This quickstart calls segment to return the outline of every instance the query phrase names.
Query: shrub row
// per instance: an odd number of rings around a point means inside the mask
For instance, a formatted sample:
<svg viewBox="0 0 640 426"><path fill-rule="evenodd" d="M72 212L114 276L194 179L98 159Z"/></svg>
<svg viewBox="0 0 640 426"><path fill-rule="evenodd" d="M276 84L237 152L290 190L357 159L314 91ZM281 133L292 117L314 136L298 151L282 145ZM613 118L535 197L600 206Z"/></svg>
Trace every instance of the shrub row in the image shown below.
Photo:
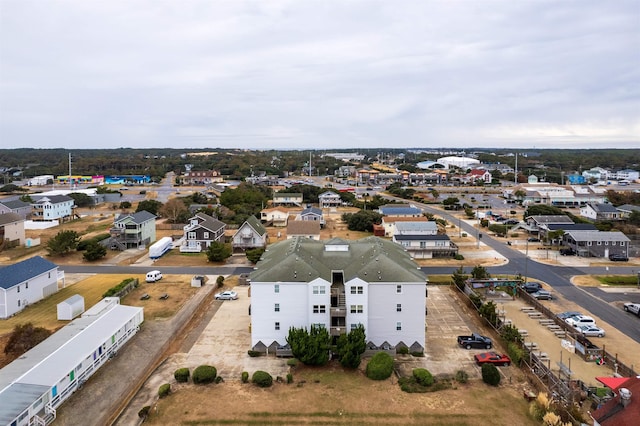
<svg viewBox="0 0 640 426"><path fill-rule="evenodd" d="M117 285L107 290L102 296L103 298L106 297L110 297L115 295L121 291L128 285L133 281L136 279L132 278L127 278Z"/></svg>
<svg viewBox="0 0 640 426"><path fill-rule="evenodd" d="M181 383L188 382L188 380L190 376L190 372L188 368L178 368L174 373L174 378L175 378L177 382Z"/></svg>

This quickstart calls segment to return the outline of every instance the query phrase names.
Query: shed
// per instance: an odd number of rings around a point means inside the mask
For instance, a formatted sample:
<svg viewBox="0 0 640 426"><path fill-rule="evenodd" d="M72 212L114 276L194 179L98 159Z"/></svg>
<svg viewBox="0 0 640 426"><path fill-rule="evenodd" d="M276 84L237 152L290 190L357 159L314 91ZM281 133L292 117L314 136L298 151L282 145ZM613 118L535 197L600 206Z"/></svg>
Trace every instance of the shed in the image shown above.
<svg viewBox="0 0 640 426"><path fill-rule="evenodd" d="M205 284L206 280L206 276L201 276L195 275L197 276L193 276L191 282L191 287L201 287Z"/></svg>
<svg viewBox="0 0 640 426"><path fill-rule="evenodd" d="M72 320L76 317L83 313L85 309L84 298L77 294L76 294L61 302L57 304L57 320Z"/></svg>

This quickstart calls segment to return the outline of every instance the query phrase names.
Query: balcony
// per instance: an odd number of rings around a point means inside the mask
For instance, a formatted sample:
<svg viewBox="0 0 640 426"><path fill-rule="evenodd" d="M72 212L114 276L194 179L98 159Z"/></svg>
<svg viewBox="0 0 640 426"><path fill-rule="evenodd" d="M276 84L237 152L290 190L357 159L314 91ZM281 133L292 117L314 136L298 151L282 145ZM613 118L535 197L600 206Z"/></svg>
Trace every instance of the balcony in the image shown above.
<svg viewBox="0 0 640 426"><path fill-rule="evenodd" d="M347 330L345 326L338 326L334 327L330 327L330 335L333 336L339 336L347 333Z"/></svg>

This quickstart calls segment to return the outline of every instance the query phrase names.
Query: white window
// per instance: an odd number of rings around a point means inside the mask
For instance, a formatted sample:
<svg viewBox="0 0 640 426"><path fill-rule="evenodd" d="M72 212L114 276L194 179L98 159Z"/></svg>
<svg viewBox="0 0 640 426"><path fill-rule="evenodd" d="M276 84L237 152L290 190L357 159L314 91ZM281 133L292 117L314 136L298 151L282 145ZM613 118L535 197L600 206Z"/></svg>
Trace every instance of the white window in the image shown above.
<svg viewBox="0 0 640 426"><path fill-rule="evenodd" d="M209 239L209 234L210 236L209 232L204 232L203 237L205 239Z"/></svg>
<svg viewBox="0 0 640 426"><path fill-rule="evenodd" d="M397 294L401 294L402 292L402 285L397 285L396 288L396 292Z"/></svg>
<svg viewBox="0 0 640 426"><path fill-rule="evenodd" d="M326 311L326 305L313 305L313 313L325 313Z"/></svg>
<svg viewBox="0 0 640 426"><path fill-rule="evenodd" d="M274 287L274 293L279 293L280 291L280 286L279 284L275 284Z"/></svg>
<svg viewBox="0 0 640 426"><path fill-rule="evenodd" d="M20 293L20 287L18 284L17 289L17 293Z"/></svg>
<svg viewBox="0 0 640 426"><path fill-rule="evenodd" d="M401 331L402 329L402 322L397 322L396 325L396 329L397 331Z"/></svg>
<svg viewBox="0 0 640 426"><path fill-rule="evenodd" d="M21 303L19 299L18 298L17 305L18 303L18 307L22 306L21 305Z"/></svg>
<svg viewBox="0 0 640 426"><path fill-rule="evenodd" d="M350 305L350 313L363 313L363 305Z"/></svg>
<svg viewBox="0 0 640 426"><path fill-rule="evenodd" d="M30 284L27 282L25 284L25 288L27 289L30 287L28 285Z"/></svg>
<svg viewBox="0 0 640 426"><path fill-rule="evenodd" d="M625 244L625 242L621 241L620 244L620 246L624 246Z"/></svg>
<svg viewBox="0 0 640 426"><path fill-rule="evenodd" d="M188 232L188 234L187 238L190 239L196 239L196 232Z"/></svg>
<svg viewBox="0 0 640 426"><path fill-rule="evenodd" d="M278 303L277 302L274 306L274 311L276 312L280 312L280 304Z"/></svg>
<svg viewBox="0 0 640 426"><path fill-rule="evenodd" d="M420 243L420 248L424 249L425 247L426 249L426 242L422 241Z"/></svg>
<svg viewBox="0 0 640 426"><path fill-rule="evenodd" d="M616 245L616 241L612 241L612 246L615 246Z"/></svg>
<svg viewBox="0 0 640 426"><path fill-rule="evenodd" d="M280 330L280 322L275 322L275 330Z"/></svg>
<svg viewBox="0 0 640 426"><path fill-rule="evenodd" d="M325 286L313 286L313 294L325 294Z"/></svg>
<svg viewBox="0 0 640 426"><path fill-rule="evenodd" d="M402 312L402 304L397 304L396 309L397 312Z"/></svg>
<svg viewBox="0 0 640 426"><path fill-rule="evenodd" d="M601 241L597 241L597 245L599 246L603 244L602 243Z"/></svg>
<svg viewBox="0 0 640 426"><path fill-rule="evenodd" d="M607 241L605 241L605 245L608 246L609 244L609 242Z"/></svg>
<svg viewBox="0 0 640 426"><path fill-rule="evenodd" d="M323 323L314 323L311 325L317 328L322 329L326 328L326 325Z"/></svg>
<svg viewBox="0 0 640 426"><path fill-rule="evenodd" d="M363 286L351 286L350 289L351 294L363 294Z"/></svg>
<svg viewBox="0 0 640 426"><path fill-rule="evenodd" d="M587 243L588 246L591 246L592 244L591 240L590 242L589 240Z"/></svg>

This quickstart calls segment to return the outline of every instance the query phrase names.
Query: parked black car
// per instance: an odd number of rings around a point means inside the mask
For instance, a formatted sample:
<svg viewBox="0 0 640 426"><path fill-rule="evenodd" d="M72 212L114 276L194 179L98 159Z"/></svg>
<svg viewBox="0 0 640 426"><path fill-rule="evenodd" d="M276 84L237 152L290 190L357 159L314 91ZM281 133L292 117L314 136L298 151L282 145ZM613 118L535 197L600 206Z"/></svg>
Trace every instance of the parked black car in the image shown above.
<svg viewBox="0 0 640 426"><path fill-rule="evenodd" d="M528 293L534 293L542 289L542 287L540 283L536 282L526 282L522 287L522 289Z"/></svg>
<svg viewBox="0 0 640 426"><path fill-rule="evenodd" d="M612 261L625 261L625 262L629 260L628 257L623 254L610 254L609 256L609 260Z"/></svg>
<svg viewBox="0 0 640 426"><path fill-rule="evenodd" d="M575 255L575 251L573 249L569 248L564 248L560 250L560 254L564 256Z"/></svg>

